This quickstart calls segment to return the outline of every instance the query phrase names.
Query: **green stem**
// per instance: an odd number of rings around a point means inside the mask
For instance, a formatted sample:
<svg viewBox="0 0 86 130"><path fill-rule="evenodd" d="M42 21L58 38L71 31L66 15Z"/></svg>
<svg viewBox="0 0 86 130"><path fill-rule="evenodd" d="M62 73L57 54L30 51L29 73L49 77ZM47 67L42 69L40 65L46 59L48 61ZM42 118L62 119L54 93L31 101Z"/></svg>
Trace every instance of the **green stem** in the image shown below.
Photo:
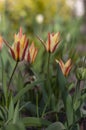
<svg viewBox="0 0 86 130"><path fill-rule="evenodd" d="M77 81L76 90L75 90L77 94L80 89L80 80Z"/></svg>
<svg viewBox="0 0 86 130"><path fill-rule="evenodd" d="M36 105L37 117L39 117L39 113L38 104L38 92L36 95Z"/></svg>
<svg viewBox="0 0 86 130"><path fill-rule="evenodd" d="M50 101L51 96L50 95L45 105L43 110L41 118L42 117L43 118L45 114L46 109Z"/></svg>
<svg viewBox="0 0 86 130"><path fill-rule="evenodd" d="M48 75L49 77L50 65L50 53L49 51L48 60Z"/></svg>
<svg viewBox="0 0 86 130"><path fill-rule="evenodd" d="M77 97L77 95L80 91L79 92L80 88L80 80L78 80L76 85L75 92L75 101Z"/></svg>
<svg viewBox="0 0 86 130"><path fill-rule="evenodd" d="M18 65L18 62L16 62L16 64L11 75L8 85L8 89L9 91L11 81L15 72L16 69Z"/></svg>
<svg viewBox="0 0 86 130"><path fill-rule="evenodd" d="M74 104L77 99L77 97L81 95L80 88L80 82L82 81L78 80L76 85L74 97L74 98L73 102ZM73 108L73 113L75 113L75 111ZM75 120L75 114L74 115L74 122Z"/></svg>
<svg viewBox="0 0 86 130"><path fill-rule="evenodd" d="M49 92L49 96L47 101L45 105L43 110L42 114L41 118L42 116L42 119L45 114L46 109L50 101L51 97L51 90L50 77L50 59L51 53L49 51L48 56L48 60L47 73L47 79Z"/></svg>

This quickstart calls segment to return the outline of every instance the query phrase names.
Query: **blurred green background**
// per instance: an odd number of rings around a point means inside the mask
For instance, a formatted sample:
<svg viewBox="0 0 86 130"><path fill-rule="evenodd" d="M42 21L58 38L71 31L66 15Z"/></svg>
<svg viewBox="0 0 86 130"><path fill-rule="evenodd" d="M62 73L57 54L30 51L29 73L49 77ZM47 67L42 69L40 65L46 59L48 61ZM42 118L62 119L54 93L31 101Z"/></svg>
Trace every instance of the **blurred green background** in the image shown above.
<svg viewBox="0 0 86 130"><path fill-rule="evenodd" d="M56 32L60 31L61 35L61 45L55 54L55 57L58 58L60 57L65 58L70 57L75 60L85 55L86 57L86 5L85 7L86 3L85 0L45 0L47 1L41 0L0 0L0 34L4 36L10 44L12 44L14 39L14 34L18 32L20 27L20 25L23 29L23 32L28 35L27 36L30 40L30 44L33 40L36 43L39 49L39 53L38 58L42 56L44 51L43 48L43 47L40 42L36 37L36 35L40 35L39 36L46 41L48 32ZM37 66L39 66L41 64L37 62ZM42 51L43 49L43 53Z"/></svg>

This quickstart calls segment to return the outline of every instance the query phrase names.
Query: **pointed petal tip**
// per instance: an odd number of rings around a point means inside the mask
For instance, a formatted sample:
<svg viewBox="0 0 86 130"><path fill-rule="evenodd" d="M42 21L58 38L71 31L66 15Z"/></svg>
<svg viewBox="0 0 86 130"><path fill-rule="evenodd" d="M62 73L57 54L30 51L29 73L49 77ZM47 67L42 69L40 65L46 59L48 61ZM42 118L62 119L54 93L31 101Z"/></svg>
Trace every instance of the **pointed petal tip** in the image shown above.
<svg viewBox="0 0 86 130"><path fill-rule="evenodd" d="M19 32L19 36L21 39L22 35L22 27L20 27Z"/></svg>

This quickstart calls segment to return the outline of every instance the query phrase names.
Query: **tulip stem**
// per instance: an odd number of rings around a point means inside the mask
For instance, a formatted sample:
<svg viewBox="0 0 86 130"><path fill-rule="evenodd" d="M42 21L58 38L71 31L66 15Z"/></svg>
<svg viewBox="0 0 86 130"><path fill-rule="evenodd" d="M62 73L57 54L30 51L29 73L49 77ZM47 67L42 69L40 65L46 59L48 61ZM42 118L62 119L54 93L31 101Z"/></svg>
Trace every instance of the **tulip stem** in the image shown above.
<svg viewBox="0 0 86 130"><path fill-rule="evenodd" d="M49 77L50 65L50 53L49 51L48 60L48 75Z"/></svg>
<svg viewBox="0 0 86 130"><path fill-rule="evenodd" d="M76 89L76 93L78 93L80 89L80 80L77 81Z"/></svg>
<svg viewBox="0 0 86 130"><path fill-rule="evenodd" d="M18 62L16 62L15 66L11 75L8 85L8 89L9 91L11 81L15 72L16 69L18 65Z"/></svg>
<svg viewBox="0 0 86 130"><path fill-rule="evenodd" d="M45 113L50 101L50 97L51 99L50 94L45 105L41 116L43 118L44 117Z"/></svg>
<svg viewBox="0 0 86 130"><path fill-rule="evenodd" d="M36 93L36 107L37 117L39 117L39 112L38 101L38 93Z"/></svg>

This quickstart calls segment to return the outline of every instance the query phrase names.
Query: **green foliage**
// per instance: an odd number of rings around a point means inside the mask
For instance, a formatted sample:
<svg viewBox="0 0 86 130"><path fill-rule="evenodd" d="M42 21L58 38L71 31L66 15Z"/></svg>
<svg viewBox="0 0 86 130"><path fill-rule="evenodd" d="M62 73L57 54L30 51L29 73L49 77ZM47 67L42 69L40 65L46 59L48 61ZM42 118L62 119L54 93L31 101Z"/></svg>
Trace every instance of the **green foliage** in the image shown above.
<svg viewBox="0 0 86 130"><path fill-rule="evenodd" d="M30 117L26 117L22 119L22 120L25 125L26 126L30 126L39 127L43 127L44 126L45 127L50 125L52 123L46 120L41 118Z"/></svg>
<svg viewBox="0 0 86 130"><path fill-rule="evenodd" d="M36 60L33 64L28 63L25 61L21 61L18 65L15 71L14 71L15 66L15 62L7 51L5 44L0 52L0 130L17 130L19 129L24 130L27 128L37 129L54 130L79 130L80 126L79 122L84 118L86 118L86 111L83 106L84 106L86 98L86 80L85 82L86 76L86 72L85 59L82 66L82 60L81 62L81 66L78 66L78 62L80 58L79 54L76 54L75 51L77 44L80 40L80 29L79 27L83 21L78 19L76 20L70 17L71 11L66 4L65 0L46 0L46 2L43 0L27 0L19 0L15 1L11 0L6 0L5 3L0 3L0 7L2 20L0 23L0 31L9 42L9 44L14 43L13 38L14 32L20 27L18 26L23 26L24 32L30 35L28 35L30 42L33 41L37 44L38 48L38 52ZM47 35L47 30L50 32L56 32L61 31L61 37L60 46L57 46L57 50L52 54L46 50L46 46L44 48L36 36L37 34L43 40L45 44L46 44L48 33ZM73 65L71 73L66 77L64 76L60 66L55 61L56 58L66 60L71 57ZM44 21L40 23L37 21L37 17L40 13ZM9 87L9 82L11 75L12 78ZM73 88L75 90L72 92ZM12 77L13 70L14 72Z"/></svg>
<svg viewBox="0 0 86 130"><path fill-rule="evenodd" d="M56 130L65 130L65 127L63 126L64 125L59 122L56 122L50 125L49 126L46 130L53 130L51 129Z"/></svg>
<svg viewBox="0 0 86 130"><path fill-rule="evenodd" d="M73 107L72 98L68 93L66 87L67 86L67 82L60 69L59 64L57 67L57 73L58 75L57 80L61 89L62 96L65 108L66 111L67 121L69 127L73 122L73 109L72 105ZM69 115L69 113L70 113L70 114Z"/></svg>

